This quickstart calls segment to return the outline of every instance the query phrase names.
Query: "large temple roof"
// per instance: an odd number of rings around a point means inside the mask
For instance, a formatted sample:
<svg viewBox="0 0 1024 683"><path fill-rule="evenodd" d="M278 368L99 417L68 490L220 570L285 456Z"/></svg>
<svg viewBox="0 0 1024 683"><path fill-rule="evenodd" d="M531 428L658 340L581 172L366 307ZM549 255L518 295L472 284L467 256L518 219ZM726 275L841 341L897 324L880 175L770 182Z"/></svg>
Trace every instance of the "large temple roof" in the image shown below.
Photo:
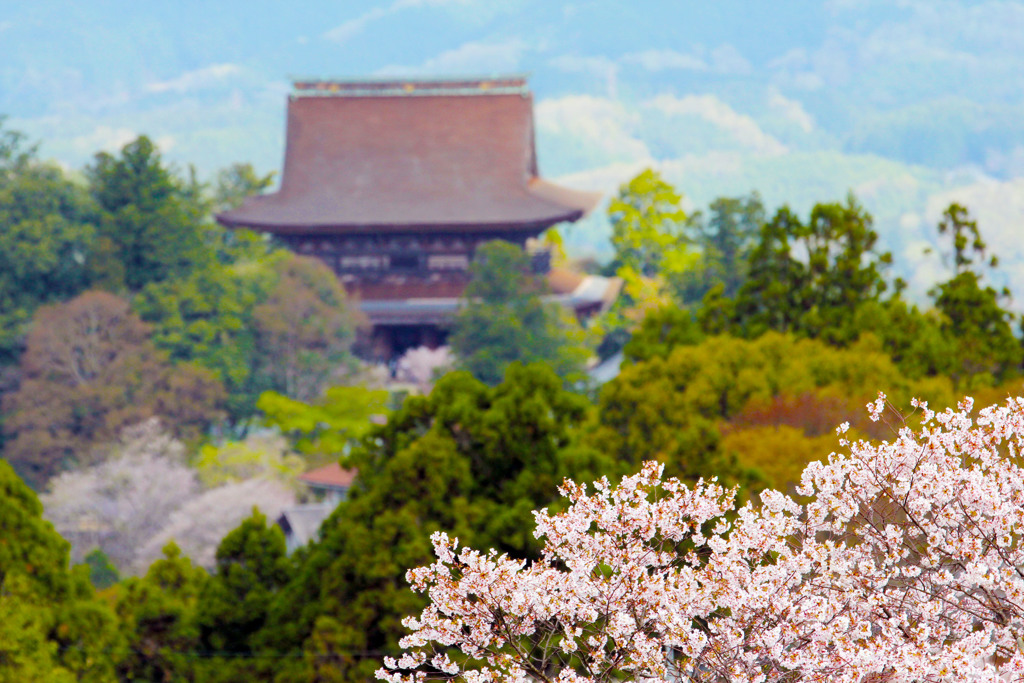
<svg viewBox="0 0 1024 683"><path fill-rule="evenodd" d="M558 186L538 177L534 140L532 98L522 77L487 80L355 82L317 81L297 82L288 103L286 152L281 187L276 193L250 198L240 208L220 214L217 219L225 225L251 227L280 234L427 230L478 231L538 230L558 222L575 220L595 205L599 196Z"/></svg>

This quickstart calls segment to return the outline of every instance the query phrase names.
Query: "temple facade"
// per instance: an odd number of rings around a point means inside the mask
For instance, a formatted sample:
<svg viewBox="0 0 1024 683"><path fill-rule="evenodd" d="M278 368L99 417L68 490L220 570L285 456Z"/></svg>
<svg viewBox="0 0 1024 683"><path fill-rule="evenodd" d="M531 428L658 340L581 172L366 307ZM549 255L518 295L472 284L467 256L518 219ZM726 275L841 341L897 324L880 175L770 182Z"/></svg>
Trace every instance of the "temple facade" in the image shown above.
<svg viewBox="0 0 1024 683"><path fill-rule="evenodd" d="M442 344L468 280L468 268L478 244L499 238L523 246L552 225L578 220L598 202L599 196L562 187L539 178L535 148L532 97L523 78L398 81L297 81L288 100L285 162L278 192L250 198L239 208L216 216L224 226L249 228L271 233L296 253L317 257L330 266L357 300L373 327L368 354L383 361L413 346ZM535 271L548 273L546 252L533 254ZM555 292L565 298L572 299L572 292Z"/></svg>

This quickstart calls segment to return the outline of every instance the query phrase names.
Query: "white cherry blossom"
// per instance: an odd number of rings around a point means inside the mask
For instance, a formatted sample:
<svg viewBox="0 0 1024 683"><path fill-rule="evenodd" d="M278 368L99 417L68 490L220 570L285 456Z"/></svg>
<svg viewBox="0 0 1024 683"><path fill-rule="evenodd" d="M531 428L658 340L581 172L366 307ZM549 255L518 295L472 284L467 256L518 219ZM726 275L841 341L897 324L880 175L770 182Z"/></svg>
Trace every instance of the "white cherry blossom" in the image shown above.
<svg viewBox="0 0 1024 683"><path fill-rule="evenodd" d="M759 503L735 508L735 493L710 480L692 486L661 477L661 465L650 463L615 487L603 479L590 488L567 481L561 489L570 506L559 514L535 512L537 537L543 542L541 558L532 563L462 547L442 533L432 536L437 562L407 573L413 589L427 593L431 602L419 617L407 619L406 655L377 672L388 683L409 683L427 678L459 678L469 683L601 683L605 681L836 681L1024 681L1024 472L1020 465L1024 423L1024 399L1011 399L1006 405L986 408L973 417L971 402L937 414L915 401L923 422L916 432L904 426L889 443L841 442L844 449L806 467L799 490L803 503L775 490L761 493ZM884 395L867 406L874 420L887 417Z"/></svg>

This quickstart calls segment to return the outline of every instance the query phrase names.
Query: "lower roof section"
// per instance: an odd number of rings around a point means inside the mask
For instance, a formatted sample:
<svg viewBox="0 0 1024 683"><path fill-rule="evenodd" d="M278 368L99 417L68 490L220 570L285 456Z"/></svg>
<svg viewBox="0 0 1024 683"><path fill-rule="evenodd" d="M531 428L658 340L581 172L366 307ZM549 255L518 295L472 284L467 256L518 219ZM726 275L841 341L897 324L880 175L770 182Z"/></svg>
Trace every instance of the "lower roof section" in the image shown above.
<svg viewBox="0 0 1024 683"><path fill-rule="evenodd" d="M374 326L430 325L442 327L450 326L465 299L455 296L412 296L405 298L371 299L364 298L359 301L360 308ZM544 296L545 300L556 302L581 315L587 315L605 310L612 305L621 291L622 279L578 274L556 268L547 277L552 292Z"/></svg>

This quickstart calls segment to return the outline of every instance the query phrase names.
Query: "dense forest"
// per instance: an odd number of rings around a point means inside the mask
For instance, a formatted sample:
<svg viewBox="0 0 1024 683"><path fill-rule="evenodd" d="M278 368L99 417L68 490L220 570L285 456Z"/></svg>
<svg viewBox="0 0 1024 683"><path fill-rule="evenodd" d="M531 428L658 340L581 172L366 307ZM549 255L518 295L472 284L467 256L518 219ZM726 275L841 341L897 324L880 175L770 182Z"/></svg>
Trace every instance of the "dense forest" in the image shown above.
<svg viewBox="0 0 1024 683"><path fill-rule="evenodd" d="M624 291L610 311L581 324L550 301L522 251L498 241L481 249L446 353L412 350L399 366L413 388L388 392L387 373L363 363L353 351L363 319L332 272L317 261L293 255L259 234L221 229L211 216L274 182L243 163L223 170L211 185L167 165L145 136L73 173L40 159L22 135L0 128L0 529L0 680L368 681L405 631L400 620L422 608L426 599L408 589L405 571L432 561L430 534L441 529L467 544L536 559L533 510L557 505L562 480L618 479L654 459L686 481L715 477L749 499L768 487L791 492L804 466L836 449L835 426L849 421L851 437L886 438L889 426L869 420L863 407L881 391L908 413L912 396L946 407L968 392L983 405L1021 391L1024 349L1009 293L988 285L997 264L967 206L950 205L936 227L934 257L945 265L950 279L934 284L927 302L907 301L868 214L854 196L816 204L807 216L764 206L759 196L724 197L688 216L680 193L652 170L637 175L609 204L615 259L607 265L575 264L622 278ZM359 472L347 497L324 523L317 540L289 555L273 516L302 497L294 477L314 466L336 461ZM587 367L621 355L621 372L601 387L588 380ZM567 260L554 230L545 239L556 260Z"/></svg>

